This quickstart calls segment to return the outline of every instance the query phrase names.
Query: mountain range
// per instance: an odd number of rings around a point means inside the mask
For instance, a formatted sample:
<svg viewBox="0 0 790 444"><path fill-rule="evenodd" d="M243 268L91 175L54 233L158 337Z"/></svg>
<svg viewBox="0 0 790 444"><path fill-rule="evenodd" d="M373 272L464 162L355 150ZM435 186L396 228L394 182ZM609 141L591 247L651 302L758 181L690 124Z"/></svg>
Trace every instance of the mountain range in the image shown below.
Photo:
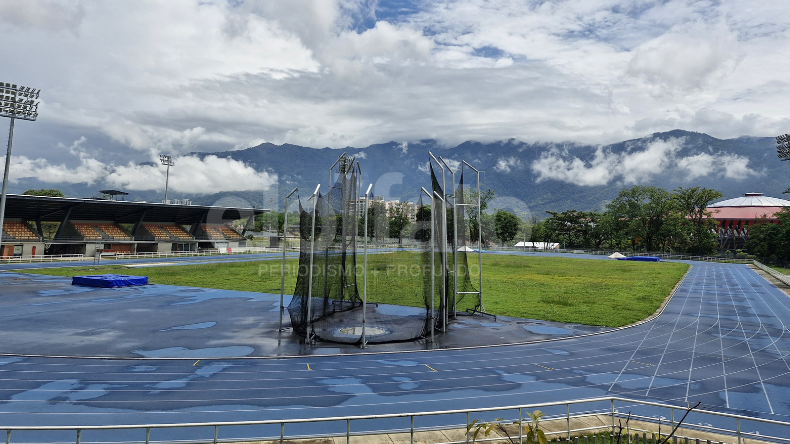
<svg viewBox="0 0 790 444"><path fill-rule="evenodd" d="M284 196L297 186L302 199L306 199L319 183L325 191L328 184L328 170L342 152L360 160L363 187L374 183L374 193L388 199L417 200L421 187L430 187L428 168L429 151L456 169L462 159L481 171L482 188L495 190L495 197L490 209L507 209L523 217L546 218L545 210L558 211L571 209L599 211L624 188L635 184L654 185L669 189L699 186L716 189L727 199L749 192L759 192L779 198L790 183L787 166L777 158L774 137L743 137L732 139L719 139L702 133L674 130L604 146L573 143L527 143L514 140L485 143L471 141L449 147L432 140L375 144L364 148L320 149L287 144L279 145L267 143L241 150L192 154L203 158L209 155L241 161L257 170L277 174L277 184L267 191L224 192L207 195L170 195L176 198L188 198L198 204L251 205L258 207L282 207ZM78 184L59 187L70 197L83 197L96 194L102 185L87 186ZM128 191L130 200L162 200L161 193ZM470 169L464 168L465 184L476 185L476 177ZM25 186L52 188L54 184L39 184L27 179ZM446 183L451 183L450 174L446 172ZM434 165L437 175L442 172Z"/></svg>

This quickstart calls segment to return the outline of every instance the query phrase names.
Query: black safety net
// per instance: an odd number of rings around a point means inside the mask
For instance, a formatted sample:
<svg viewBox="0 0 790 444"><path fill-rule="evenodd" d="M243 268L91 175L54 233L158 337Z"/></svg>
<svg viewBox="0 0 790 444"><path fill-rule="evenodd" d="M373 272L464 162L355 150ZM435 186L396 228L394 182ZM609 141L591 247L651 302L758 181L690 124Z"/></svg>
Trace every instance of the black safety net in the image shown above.
<svg viewBox="0 0 790 444"><path fill-rule="evenodd" d="M294 297L288 307L294 331L301 335L334 342L359 343L364 339L366 343L377 343L410 340L424 336L427 314L422 294L422 276L425 271L420 260L420 248L414 248L415 244L427 243L411 237L412 224L390 225L391 221L397 221L397 208L388 208L382 200L364 199L360 196L358 164L352 159L341 157L337 172L337 179L326 197L320 195L312 197L317 200L308 212L300 206L300 260ZM367 278L367 292L364 291L365 274L364 253L366 244L368 253ZM363 308L363 298L367 295L366 311ZM368 233L367 242L364 234L366 225ZM403 216L408 219L410 215L407 211ZM407 246L402 246L404 236Z"/></svg>
<svg viewBox="0 0 790 444"><path fill-rule="evenodd" d="M457 288L456 298L454 302L456 312L474 312L481 306L479 292L472 280L472 273L470 273L470 253L472 261L472 269L476 271L474 278L479 276L479 269L478 253L474 248L477 239L470 241L470 219L476 220L476 206L470 206L464 187L464 179L462 171L459 183L454 194L456 209L454 213L457 233L457 243L454 247L457 266L456 272Z"/></svg>

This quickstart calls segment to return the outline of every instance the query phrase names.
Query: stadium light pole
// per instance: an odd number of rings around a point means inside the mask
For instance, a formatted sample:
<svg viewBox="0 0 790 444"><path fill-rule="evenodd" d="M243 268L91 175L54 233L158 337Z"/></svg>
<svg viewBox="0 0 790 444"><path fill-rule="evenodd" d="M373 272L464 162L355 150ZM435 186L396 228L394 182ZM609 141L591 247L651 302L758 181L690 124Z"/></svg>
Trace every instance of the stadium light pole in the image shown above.
<svg viewBox="0 0 790 444"><path fill-rule="evenodd" d="M163 165L167 166L166 181L165 197L164 202L165 204L169 203L168 200L168 196L169 174L169 170L171 166L174 166L174 162L170 155L160 154L160 161Z"/></svg>
<svg viewBox="0 0 790 444"><path fill-rule="evenodd" d="M2 238L7 192L7 186L9 178L10 163L14 126L15 119L34 121L38 118L38 112L37 107L39 102L34 101L39 98L40 90L8 83L0 82L0 117L10 117L10 125L2 188L0 199L0 256L2 256Z"/></svg>
<svg viewBox="0 0 790 444"><path fill-rule="evenodd" d="M776 142L777 154L781 161L790 160L790 134L784 134L776 137ZM785 194L790 193L790 187L782 193Z"/></svg>

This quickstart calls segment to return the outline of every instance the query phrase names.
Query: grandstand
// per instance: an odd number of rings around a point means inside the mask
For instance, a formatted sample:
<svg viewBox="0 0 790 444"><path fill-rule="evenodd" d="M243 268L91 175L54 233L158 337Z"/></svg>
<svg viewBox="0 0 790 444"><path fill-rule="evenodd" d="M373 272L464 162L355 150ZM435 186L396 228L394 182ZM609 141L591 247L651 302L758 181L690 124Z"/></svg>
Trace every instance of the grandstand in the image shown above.
<svg viewBox="0 0 790 444"><path fill-rule="evenodd" d="M8 195L0 252L0 257L20 256L24 257L46 254L82 254L90 257L97 251L133 253L153 252L194 251L202 249L222 249L246 246L244 234L253 222L253 216L270 211L261 209L168 204L18 195ZM230 226L231 222L244 219L248 222L241 233Z"/></svg>

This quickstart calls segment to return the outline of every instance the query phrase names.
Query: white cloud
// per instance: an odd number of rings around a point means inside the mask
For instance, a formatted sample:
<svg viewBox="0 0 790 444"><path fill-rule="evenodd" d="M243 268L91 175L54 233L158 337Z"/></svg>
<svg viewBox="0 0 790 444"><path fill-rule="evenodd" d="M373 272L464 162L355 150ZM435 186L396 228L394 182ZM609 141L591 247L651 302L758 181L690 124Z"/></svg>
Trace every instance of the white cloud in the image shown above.
<svg viewBox="0 0 790 444"><path fill-rule="evenodd" d="M516 167L521 166L521 160L515 157L508 157L506 158L499 158L496 165L494 169L499 172L509 173L512 168Z"/></svg>
<svg viewBox="0 0 790 444"><path fill-rule="evenodd" d="M594 154L590 162L586 162L576 157L570 156L567 150L562 150L555 148L544 153L532 164L531 169L537 176L536 181L540 182L551 179L583 186L595 186L608 184L615 175L614 171L619 161L617 157L599 147Z"/></svg>
<svg viewBox="0 0 790 444"><path fill-rule="evenodd" d="M633 146L623 153L616 154L598 147L590 160L586 161L570 154L568 150L562 150L555 148L544 153L532 164L531 169L536 175L536 181L555 180L582 186L595 186L606 185L613 181L618 181L624 184L636 184L649 182L653 177L667 171L680 170L688 180L711 175L720 175L730 179L742 180L757 173L748 167L749 160L745 157L733 154L715 153L700 153L680 158L677 154L683 147L684 139L671 138L665 141L658 139L652 140L644 146Z"/></svg>
<svg viewBox="0 0 790 444"><path fill-rule="evenodd" d="M10 181L15 182L24 178L33 178L46 183L101 183L122 189L139 191L148 190L159 190L164 188L166 176L166 169L159 165L142 165L131 163L119 166L103 163L90 157L82 147L84 138L75 142L69 149L73 155L79 158L79 165L71 168L63 164L53 164L44 158L31 159L24 156L12 156ZM242 162L227 158L219 158L210 154L202 159L194 155L174 158L176 165L170 169L169 189L185 193L205 194L223 191L266 190L276 183L278 177L264 172L259 172Z"/></svg>
<svg viewBox="0 0 790 444"><path fill-rule="evenodd" d="M718 154L700 153L699 154L680 159L677 162L678 167L686 172L689 180L713 174L720 174L727 178L737 180L742 180L757 174L757 173L748 167L749 159L743 156L732 154L716 153Z"/></svg>
<svg viewBox="0 0 790 444"><path fill-rule="evenodd" d="M733 31L723 24L711 27L701 23L695 23L689 26L679 26L660 36L637 47L633 52L633 56L628 67L628 74L646 77L648 81L658 82L667 88L684 92L688 90L700 88L709 82L719 80L733 72L745 56Z"/></svg>
<svg viewBox="0 0 790 444"><path fill-rule="evenodd" d="M472 140L572 141L603 144L676 128L705 132L718 137L779 134L790 122L784 98L790 95L790 34L786 0L761 0L759 7L736 1L559 0L555 2L527 2L512 0L461 0L414 3L417 12L375 20L376 8L393 7L385 0L247 0L243 1L153 0L100 2L85 0L0 0L4 12L0 17L0 59L6 61L3 80L43 89L35 156L46 158L58 142L83 135L92 139L109 138L107 150L130 147L140 153L168 150L176 154L247 147L264 142L336 147L359 146L395 140L438 139L446 145ZM104 153L106 160L127 153Z"/></svg>

